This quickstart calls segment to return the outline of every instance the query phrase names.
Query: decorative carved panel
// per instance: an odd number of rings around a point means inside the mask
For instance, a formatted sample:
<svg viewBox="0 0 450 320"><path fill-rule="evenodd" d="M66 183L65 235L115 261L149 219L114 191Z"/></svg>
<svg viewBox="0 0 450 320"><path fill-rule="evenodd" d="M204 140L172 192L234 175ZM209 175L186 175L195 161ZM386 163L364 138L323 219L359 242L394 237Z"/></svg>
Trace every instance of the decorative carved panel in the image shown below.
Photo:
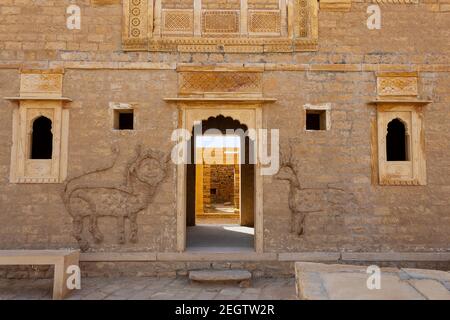
<svg viewBox="0 0 450 320"><path fill-rule="evenodd" d="M241 93L262 93L262 72L230 72L212 71L206 72L179 72L179 92L181 95L201 93L224 93L228 92Z"/></svg>
<svg viewBox="0 0 450 320"><path fill-rule="evenodd" d="M281 28L281 18L279 10L270 10L272 11L264 10L249 10L249 32L254 33L259 33L280 34Z"/></svg>
<svg viewBox="0 0 450 320"><path fill-rule="evenodd" d="M147 50L152 51L199 52L278 52L311 51L317 50L318 36L318 0L288 0L267 1L263 3L256 1L227 1L185 0L181 2L154 0L124 0L123 49L127 51Z"/></svg>
<svg viewBox="0 0 450 320"><path fill-rule="evenodd" d="M202 13L202 33L206 35L207 34L213 34L220 35L232 33L239 33L239 12L230 10L204 10Z"/></svg>
<svg viewBox="0 0 450 320"><path fill-rule="evenodd" d="M418 96L418 79L416 73L389 73L387 74L380 74L377 78L377 87L379 96Z"/></svg>
<svg viewBox="0 0 450 320"><path fill-rule="evenodd" d="M22 72L27 75L21 78L20 91L22 96L30 96L35 97L44 96L60 96L62 88L62 74L30 73Z"/></svg>
<svg viewBox="0 0 450 320"><path fill-rule="evenodd" d="M150 37L149 30L151 33L153 18L152 12L153 10L153 0L124 0L123 3L125 15L124 14L123 38L123 45L132 50L146 49L149 35Z"/></svg>
<svg viewBox="0 0 450 320"><path fill-rule="evenodd" d="M187 34L193 35L193 10L186 9L182 10L172 10L164 9L162 12L162 21L163 31L162 29L163 34L178 34L182 35Z"/></svg>

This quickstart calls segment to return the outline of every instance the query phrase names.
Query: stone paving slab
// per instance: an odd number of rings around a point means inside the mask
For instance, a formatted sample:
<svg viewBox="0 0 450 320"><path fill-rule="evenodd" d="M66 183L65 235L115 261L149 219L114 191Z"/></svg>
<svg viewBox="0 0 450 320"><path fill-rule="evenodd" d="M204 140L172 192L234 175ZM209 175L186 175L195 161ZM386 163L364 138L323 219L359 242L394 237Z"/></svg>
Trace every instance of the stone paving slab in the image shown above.
<svg viewBox="0 0 450 320"><path fill-rule="evenodd" d="M310 300L450 300L450 273L445 271L433 270L415 269L381 268L380 289L368 289L367 281L373 274L367 272L367 266L343 265L334 264L330 265L318 263L297 262L295 266L296 270L296 285L297 295L299 299Z"/></svg>
<svg viewBox="0 0 450 320"><path fill-rule="evenodd" d="M260 300L264 299L277 300L292 300L296 299L294 278L258 278L253 280L251 288L241 288L237 285L227 284L191 284L187 277L177 278L126 277L118 278L82 278L82 289L74 291L67 299L72 300L191 300ZM23 279L0 279L0 300L51 300L52 279L35 280Z"/></svg>

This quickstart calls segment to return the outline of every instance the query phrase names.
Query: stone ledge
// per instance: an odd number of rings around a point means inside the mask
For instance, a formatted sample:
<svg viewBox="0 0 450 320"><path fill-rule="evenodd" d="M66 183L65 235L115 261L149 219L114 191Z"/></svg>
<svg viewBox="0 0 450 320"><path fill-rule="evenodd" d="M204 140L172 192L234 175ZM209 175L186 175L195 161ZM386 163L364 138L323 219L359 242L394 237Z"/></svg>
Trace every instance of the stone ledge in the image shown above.
<svg viewBox="0 0 450 320"><path fill-rule="evenodd" d="M340 259L341 253L339 252L306 252L304 253L279 253L278 256L278 260L281 261L307 261L328 262L336 262Z"/></svg>
<svg viewBox="0 0 450 320"><path fill-rule="evenodd" d="M143 252L129 253L120 253L106 252L102 253L82 253L80 257L80 261L85 262L92 262L111 261L111 262L115 261L119 262L120 261L126 262L127 261L156 261L157 255L156 253L147 253Z"/></svg>
<svg viewBox="0 0 450 320"><path fill-rule="evenodd" d="M252 252L232 253L209 253L186 252L182 253L157 253L157 261L277 261L277 253L266 253L260 254Z"/></svg>
<svg viewBox="0 0 450 320"><path fill-rule="evenodd" d="M252 68L263 71L295 71L300 72L304 71L317 72L415 72L450 72L450 64L348 64L307 64L263 63L239 64L234 63L224 64L215 64L215 68L236 68L240 65L240 68ZM64 61L42 62L38 61L31 63L26 62L10 61L12 62L0 63L0 69L41 68L59 68L89 70L175 70L180 66L183 68L189 68L189 64L185 63L167 62L169 63L159 62L97 62L75 61Z"/></svg>
<svg viewBox="0 0 450 320"><path fill-rule="evenodd" d="M450 252L384 252L386 253L367 252L349 253L343 252L340 258L344 261L414 261L450 261Z"/></svg>
<svg viewBox="0 0 450 320"><path fill-rule="evenodd" d="M186 252L163 252L159 253L153 252L110 252L82 253L79 261L88 262L113 261L162 261L166 262L171 261L267 261L294 262L298 261L313 262L336 262L340 261L349 262L353 261L368 262L372 261L377 262L403 262L420 262L450 261L450 252L438 252L434 253L430 252L404 252L400 253L392 252L383 253L367 252L366 253L360 252L355 253L345 252L298 252L270 253L242 252L217 253L199 252ZM408 271L414 269L404 269Z"/></svg>

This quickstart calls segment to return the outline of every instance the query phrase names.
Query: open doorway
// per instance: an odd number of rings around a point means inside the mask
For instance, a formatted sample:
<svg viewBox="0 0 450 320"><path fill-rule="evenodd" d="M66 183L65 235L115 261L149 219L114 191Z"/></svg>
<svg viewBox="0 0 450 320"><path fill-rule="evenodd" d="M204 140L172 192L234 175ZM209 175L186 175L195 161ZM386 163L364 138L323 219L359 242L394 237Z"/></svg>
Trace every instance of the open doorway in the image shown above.
<svg viewBox="0 0 450 320"><path fill-rule="evenodd" d="M202 121L194 126L192 138L190 142L192 164L187 164L186 189L186 204L187 250L192 251L225 252L248 251L254 251L255 187L255 173L254 162L249 151L255 143L243 134L247 131L247 126L232 118L219 115Z"/></svg>

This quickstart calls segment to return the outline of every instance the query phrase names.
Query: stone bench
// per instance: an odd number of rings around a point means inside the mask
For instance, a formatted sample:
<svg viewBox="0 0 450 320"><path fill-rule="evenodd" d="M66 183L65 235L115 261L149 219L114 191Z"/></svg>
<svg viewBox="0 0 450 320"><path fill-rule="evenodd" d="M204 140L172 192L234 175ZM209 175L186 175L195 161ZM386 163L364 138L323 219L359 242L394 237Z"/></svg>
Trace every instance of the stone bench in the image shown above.
<svg viewBox="0 0 450 320"><path fill-rule="evenodd" d="M62 300L71 290L67 288L66 282L69 275L66 271L69 266L74 265L79 265L79 257L80 253L79 250L0 250L0 265L54 265L54 267L53 300Z"/></svg>

